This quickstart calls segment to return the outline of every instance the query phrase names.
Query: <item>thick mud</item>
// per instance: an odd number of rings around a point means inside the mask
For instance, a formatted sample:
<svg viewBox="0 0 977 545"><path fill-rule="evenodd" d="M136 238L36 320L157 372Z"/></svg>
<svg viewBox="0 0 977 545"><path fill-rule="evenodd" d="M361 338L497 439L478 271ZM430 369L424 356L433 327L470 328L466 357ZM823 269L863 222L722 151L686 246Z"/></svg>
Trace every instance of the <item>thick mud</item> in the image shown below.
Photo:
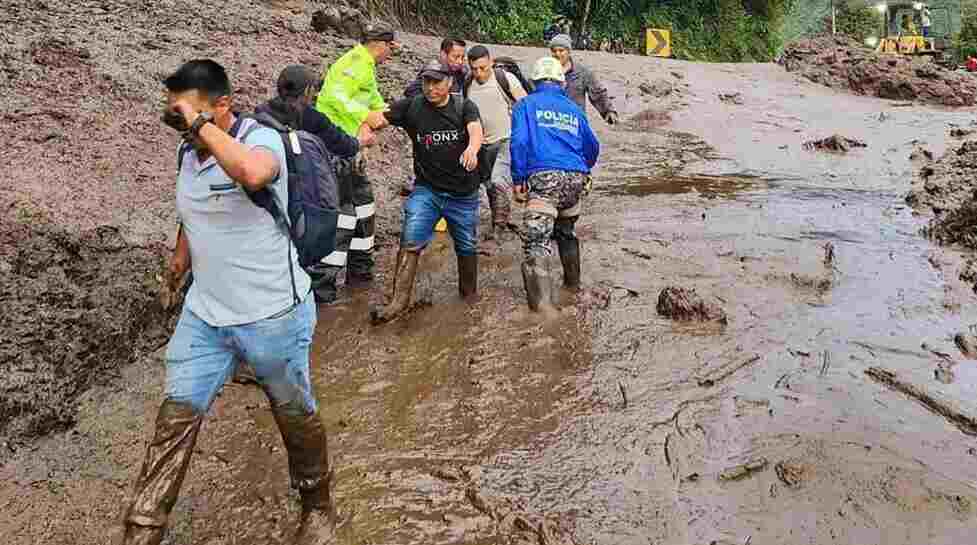
<svg viewBox="0 0 977 545"><path fill-rule="evenodd" d="M171 313L164 312L153 297L163 248L135 247L123 241L117 228L106 227L79 234L34 220L29 226L12 226L0 233L5 251L0 257L0 298L3 308L0 318L0 368L4 377L0 384L0 463L6 460L22 443L40 435L68 428L77 422L77 398L92 386L109 384L118 378L119 368L163 346L175 322Z"/></svg>
<svg viewBox="0 0 977 545"><path fill-rule="evenodd" d="M811 81L830 87L848 90L856 94L896 100L915 101L931 104L950 106L973 106L977 100L977 81L968 73L947 69L933 62L930 58L891 54L880 54L850 38L842 36L822 36L787 45L779 60L788 71L799 73Z"/></svg>
<svg viewBox="0 0 977 545"><path fill-rule="evenodd" d="M336 463L341 543L852 544L970 544L977 536L977 443L969 427L977 413L977 369L956 337L977 331L977 295L959 278L966 254L936 246L920 232L927 222L903 202L919 163L909 159L921 144L936 158L946 151L949 124L962 125L968 113L912 107L832 91L769 65L702 65L586 52L578 56L605 77L626 123L611 129L592 115L605 152L577 231L582 240L584 290L561 295L560 321L542 323L527 312L518 269L520 250L515 240L484 247L480 259L481 302L471 308L457 300L455 261L449 238L440 235L422 257L417 293L426 302L407 319L375 328L368 324L368 304L380 296L381 286L321 310L314 350L313 376ZM159 352L120 370L118 379L80 394L76 426L20 449L0 468L0 533L12 544L111 543L160 399L162 371ZM228 385L210 412L183 495L173 513L168 544L284 544L297 515L297 500L288 492L285 456L266 401L255 387ZM406 155L403 142L389 136L375 170L381 197L381 271L389 277ZM677 322L658 313L659 294L668 286L682 286L723 307L728 323ZM307 45L305 34L282 30L291 45L271 54L273 39L261 33L227 39L239 70L254 62L263 78L278 69L252 60L267 52L272 65ZM842 155L807 152L803 142L838 133L870 144ZM662 78L683 82L680 93L642 93L637 83ZM543 51L498 47L498 51L529 63ZM435 38L407 37L412 52L435 50ZM160 222L137 229L162 239L173 223ZM167 162L156 155L161 199L165 199ZM404 64L390 71L405 77L414 70Z"/></svg>

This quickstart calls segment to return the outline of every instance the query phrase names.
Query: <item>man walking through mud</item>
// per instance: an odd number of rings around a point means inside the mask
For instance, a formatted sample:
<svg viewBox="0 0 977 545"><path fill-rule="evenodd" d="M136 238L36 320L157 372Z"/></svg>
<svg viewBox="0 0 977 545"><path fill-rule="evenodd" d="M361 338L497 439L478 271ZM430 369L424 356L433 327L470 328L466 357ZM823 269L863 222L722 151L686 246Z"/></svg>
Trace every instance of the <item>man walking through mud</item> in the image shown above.
<svg viewBox="0 0 977 545"><path fill-rule="evenodd" d="M504 70L496 67L488 49L479 45L471 49L468 55L472 76L466 84L465 95L478 107L484 132L483 143L479 156L478 167L481 184L486 188L491 212L491 226L485 236L486 241L503 236L510 232L511 200L511 164L509 148L509 141L511 130L511 113L514 103L527 95L518 78Z"/></svg>
<svg viewBox="0 0 977 545"><path fill-rule="evenodd" d="M570 289L578 288L580 281L580 250L574 227L581 210L580 199L590 191L590 172L598 160L599 144L583 112L564 92L565 73L558 60L545 56L535 63L533 75L536 88L532 94L517 103L513 112L511 149L513 178L517 195L528 200L524 221L524 261L522 271L529 306L532 311L550 314L555 310L552 299L552 288L547 260L552 254L550 239L556 239L564 274L564 285Z"/></svg>
<svg viewBox="0 0 977 545"><path fill-rule="evenodd" d="M412 141L415 174L418 185L405 203L401 238L396 263L392 304L385 308L371 310L371 319L376 324L394 319L409 308L420 254L431 240L436 223L443 217L453 238L459 273L458 287L461 297L471 304L477 299L477 233L479 218L479 199L478 155L482 142L483 130L475 104L451 92L452 74L435 60L422 72L424 95L395 102L384 116L390 124L405 129Z"/></svg>
<svg viewBox="0 0 977 545"><path fill-rule="evenodd" d="M565 73L565 87L567 96L573 100L586 115L587 110L586 103L588 99L607 123L614 126L618 121L618 114L614 109L606 88L590 69L575 61L572 57L572 39L569 35L561 34L553 38L549 44L552 55L560 62Z"/></svg>
<svg viewBox="0 0 977 545"><path fill-rule="evenodd" d="M372 141L374 131L384 125L382 113L387 107L379 92L376 77L376 66L384 63L399 46L394 31L376 24L367 28L360 43L329 67L315 107L347 134L359 137L361 141ZM340 186L349 188L356 215L356 225L348 253L337 252L331 255L325 265L335 270L325 273L321 281L317 282L316 292L319 302L330 302L336 298L335 279L341 269L347 267L346 287L367 287L372 284L374 264L375 200L371 184L366 174L362 156L352 160L337 160L337 178Z"/></svg>
<svg viewBox="0 0 977 545"><path fill-rule="evenodd" d="M172 289L192 263L194 277L179 321L167 347L165 395L125 517L123 545L159 545L188 468L204 416L239 359L254 365L257 380L267 395L286 448L291 479L302 497L302 516L296 536L296 543L324 543L333 534L334 514L329 487L330 475L325 431L319 416L309 373L309 350L317 318L309 278L299 265L298 254L288 234L266 209L257 206L247 193L269 191L281 211L287 209L288 179L285 151L280 135L267 127L254 127L254 119L237 119L232 112L231 86L225 70L213 60L197 60L186 63L164 81L168 99L163 121L183 135L192 149L183 147L176 188L177 210L182 223L167 280Z"/></svg>

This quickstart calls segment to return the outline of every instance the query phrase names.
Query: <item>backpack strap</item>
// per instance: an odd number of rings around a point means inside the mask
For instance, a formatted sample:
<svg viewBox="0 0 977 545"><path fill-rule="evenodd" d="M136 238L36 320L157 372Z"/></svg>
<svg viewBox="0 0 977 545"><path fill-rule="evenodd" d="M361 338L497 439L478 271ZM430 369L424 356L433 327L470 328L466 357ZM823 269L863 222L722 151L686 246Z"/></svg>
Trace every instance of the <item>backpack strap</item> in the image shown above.
<svg viewBox="0 0 977 545"><path fill-rule="evenodd" d="M494 68L497 84L509 101L510 109L512 105L516 103L516 100L512 91L510 82L508 78L508 71L498 67Z"/></svg>
<svg viewBox="0 0 977 545"><path fill-rule="evenodd" d="M508 72L500 67L496 66L493 68L497 84L510 103L510 108L516 101L516 100L512 92L510 83L507 76ZM467 98L474 80L473 74L469 73L466 77L463 89L463 97Z"/></svg>
<svg viewBox="0 0 977 545"><path fill-rule="evenodd" d="M184 160L185 156L190 150L190 143L185 140L181 140L177 150L177 177L181 173Z"/></svg>
<svg viewBox="0 0 977 545"><path fill-rule="evenodd" d="M269 115L259 114L255 115L241 115L230 129L229 134L243 144L247 137L254 131L263 126L270 128L279 133L285 148L286 166L287 172L294 172L294 156L291 152L290 146L294 145L298 150L294 153L301 153L297 139L290 136L295 134L292 130L283 125ZM288 216L282 209L274 195L266 186L259 191L253 192L244 192L255 205L266 210L272 217L275 222L285 233L289 241L287 258L294 305L300 304L301 300L297 292L295 277L291 255L292 247L299 248L295 235L292 230Z"/></svg>

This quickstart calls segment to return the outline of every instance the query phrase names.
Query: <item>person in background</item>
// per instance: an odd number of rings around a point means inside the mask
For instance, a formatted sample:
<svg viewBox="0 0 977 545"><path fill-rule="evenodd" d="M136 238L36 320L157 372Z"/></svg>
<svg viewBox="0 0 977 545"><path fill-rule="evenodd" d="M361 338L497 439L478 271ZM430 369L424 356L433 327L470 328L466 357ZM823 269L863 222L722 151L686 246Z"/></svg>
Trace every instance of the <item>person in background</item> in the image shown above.
<svg viewBox="0 0 977 545"><path fill-rule="evenodd" d="M509 232L511 212L511 162L509 148L512 106L527 94L518 78L505 70L496 67L489 51L486 47L479 45L471 48L468 55L472 76L466 86L465 95L478 107L484 132L483 143L479 155L478 167L481 183L486 189L491 212L491 226L485 236L486 241Z"/></svg>
<svg viewBox="0 0 977 545"><path fill-rule="evenodd" d="M567 96L577 104L586 115L586 103L588 99L607 123L614 126L618 121L618 114L614 109L607 91L591 70L572 59L571 53L573 46L571 36L564 34L560 34L553 38L549 44L552 55L559 61L565 72L565 88Z"/></svg>
<svg viewBox="0 0 977 545"><path fill-rule="evenodd" d="M921 19L922 35L927 38L930 37L931 28L932 24L932 17L931 12L929 6L924 5L921 11Z"/></svg>
<svg viewBox="0 0 977 545"><path fill-rule="evenodd" d="M350 136L337 127L324 115L311 106L323 84L312 71L305 66L295 65L284 68L277 81L277 96L257 108L257 112L267 113L285 125L315 135L321 142L327 154L324 158L330 169L334 169L339 161L353 161L362 148L374 144L375 135L371 133L361 135L362 140ZM340 184L338 190L339 196L340 216L337 227L336 249L321 262L307 268L317 302L328 303L336 299L336 278L347 255L357 221L351 188Z"/></svg>
<svg viewBox="0 0 977 545"><path fill-rule="evenodd" d="M581 210L581 199L590 189L590 173L599 156L599 144L583 111L564 91L565 73L559 61L551 57L543 57L536 62L533 73L536 90L516 104L513 111L511 148L513 177L516 193L522 200L528 200L524 221L524 260L522 271L529 306L532 311L552 314L555 310L547 261L552 254L550 240L555 238L563 268L564 286L576 290L580 283L580 245L573 229Z"/></svg>
<svg viewBox="0 0 977 545"><path fill-rule="evenodd" d="M465 83L469 76L469 71L465 59L467 45L466 41L458 38L448 37L442 41L437 61L441 66L451 77L450 93L463 94ZM412 98L423 94L424 79L422 73L426 70L430 63L428 63L419 71L417 77L404 89L404 98Z"/></svg>
<svg viewBox="0 0 977 545"><path fill-rule="evenodd" d="M374 137L373 132L385 123L382 112L386 109L386 104L379 92L376 77L376 67L386 62L395 50L399 48L394 31L382 25L371 25L366 28L360 44L349 51L329 67L316 102L316 109L349 136L358 136L362 142L371 142ZM353 160L338 160L336 170L339 186L348 190L355 208L356 220L354 235L346 255L332 254L333 259L325 264L338 270L333 274L326 275L316 288L316 296L320 302L330 302L336 298L335 279L339 269L347 268L346 285L353 288L370 286L373 282L375 217L375 200L371 183L366 173L363 158L359 156ZM327 284L330 277L332 284Z"/></svg>

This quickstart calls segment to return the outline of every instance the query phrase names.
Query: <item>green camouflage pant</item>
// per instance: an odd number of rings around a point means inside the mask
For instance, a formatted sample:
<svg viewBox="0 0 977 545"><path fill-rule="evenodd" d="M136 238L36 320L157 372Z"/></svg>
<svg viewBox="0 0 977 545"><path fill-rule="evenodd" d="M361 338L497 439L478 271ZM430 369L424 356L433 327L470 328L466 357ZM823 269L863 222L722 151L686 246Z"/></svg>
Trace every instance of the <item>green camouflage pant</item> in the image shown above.
<svg viewBox="0 0 977 545"><path fill-rule="evenodd" d="M544 258L552 256L551 239L575 240L574 224L580 213L580 201L589 186L589 176L583 173L559 171L545 171L530 176L528 183L528 199L527 210L524 216L524 253L527 258Z"/></svg>

